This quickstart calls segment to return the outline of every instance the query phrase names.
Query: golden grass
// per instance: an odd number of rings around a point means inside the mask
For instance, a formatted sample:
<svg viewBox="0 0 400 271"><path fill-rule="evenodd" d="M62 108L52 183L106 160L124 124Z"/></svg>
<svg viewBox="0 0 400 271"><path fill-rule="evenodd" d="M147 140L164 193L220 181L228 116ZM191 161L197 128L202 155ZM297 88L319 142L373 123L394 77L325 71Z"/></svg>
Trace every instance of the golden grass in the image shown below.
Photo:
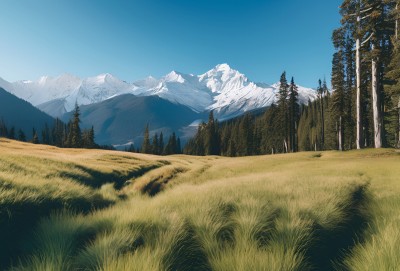
<svg viewBox="0 0 400 271"><path fill-rule="evenodd" d="M13 264L13 270L336 270L396 270L400 262L400 235L397 230L400 226L400 153L390 149L341 152L311 152L281 155L236 158L175 156L163 157L108 151L61 149L0 139L0 196L0 213L6 209L11 218L17 202L32 202L45 197L49 202L60 200L64 203L69 196L93 202L91 195L101 201L113 203L107 208L81 213L77 210L43 215L35 230L24 239L22 252L16 256L22 262ZM122 179L130 184L116 188L111 183L120 183ZM153 197L148 197L146 188L155 188ZM105 177L110 181L97 180ZM1 206L3 199L9 201Z"/></svg>

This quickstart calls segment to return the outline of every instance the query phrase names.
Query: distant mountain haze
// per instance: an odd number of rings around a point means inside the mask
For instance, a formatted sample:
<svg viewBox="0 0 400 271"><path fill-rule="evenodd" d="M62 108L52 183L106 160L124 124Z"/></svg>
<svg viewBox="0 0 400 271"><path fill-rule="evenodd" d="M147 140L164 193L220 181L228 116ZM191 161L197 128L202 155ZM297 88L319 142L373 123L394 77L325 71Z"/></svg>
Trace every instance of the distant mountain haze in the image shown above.
<svg viewBox="0 0 400 271"><path fill-rule="evenodd" d="M98 144L128 145L132 144L136 147L140 147L143 137L143 133L147 124L149 124L151 134L163 132L165 143L168 139L168 136L175 132L181 136L184 142L187 140L184 133L181 129L191 124L194 120L207 118L206 114L197 113L182 105L175 104L156 96L143 96L139 97L132 94L123 94L107 100L97 103L80 107L82 126L89 129L92 124L95 130L96 140ZM63 115L62 120L67 121L72 117L72 111Z"/></svg>
<svg viewBox="0 0 400 271"><path fill-rule="evenodd" d="M41 130L45 127L46 123L50 127L54 124L54 119L45 113L41 111L29 103L11 94L3 88L0 88L0 119L3 119L8 128L14 127L16 135L17 137L17 132L20 128L25 134L28 140L32 138L32 129L35 128L40 136Z"/></svg>

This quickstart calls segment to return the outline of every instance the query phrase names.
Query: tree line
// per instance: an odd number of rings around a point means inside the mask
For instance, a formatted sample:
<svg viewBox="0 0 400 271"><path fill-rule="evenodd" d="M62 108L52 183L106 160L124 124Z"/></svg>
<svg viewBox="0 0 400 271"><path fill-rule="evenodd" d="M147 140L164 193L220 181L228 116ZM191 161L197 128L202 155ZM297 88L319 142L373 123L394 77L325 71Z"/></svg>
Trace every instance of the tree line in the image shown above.
<svg viewBox="0 0 400 271"><path fill-rule="evenodd" d="M21 129L16 130L14 126L9 128L4 120L0 118L0 137L3 137L15 140L37 144L42 144L51 145L63 148L85 148L110 149L115 150L114 146L101 146L95 143L95 135L93 126L89 129L81 129L80 124L80 107L76 104L71 118L68 123L64 123L60 119L56 118L52 127L51 127L46 123L42 130L40 131L33 127L31 137L26 136L25 132ZM133 144L124 151L160 155L182 154L181 140L174 132L169 136L168 140L164 143L164 136L162 132L160 134L156 133L150 139L149 125L146 125L144 133L144 139L140 148L135 148Z"/></svg>
<svg viewBox="0 0 400 271"><path fill-rule="evenodd" d="M129 145L131 146L124 151L158 155L164 155L181 154L182 152L181 142L180 138L176 136L175 131L169 137L165 145L163 132L155 133L152 138L150 138L149 125L147 124L145 128L143 142L140 148L135 149L133 144Z"/></svg>
<svg viewBox="0 0 400 271"><path fill-rule="evenodd" d="M63 148L100 148L100 146L95 143L95 137L94 128L86 129L82 130L80 127L80 110L78 105L76 105L71 120L66 124L57 118L54 122L53 126L49 127L47 122L40 133L36 128L32 127L32 133L29 142L36 144L44 144L51 145ZM27 136L21 128L17 132L14 126L8 128L3 118L0 122L0 137L4 137L25 142L27 141Z"/></svg>
<svg viewBox="0 0 400 271"><path fill-rule="evenodd" d="M283 72L280 79L279 91L277 97L277 102L270 107L264 114L256 116L248 113L241 117L226 122L220 123L214 117L213 112L210 112L208 122L200 124L196 134L186 145L184 149L184 154L197 155L212 155L241 156L265 154L272 153L295 152L299 150L299 123L301 119L302 108L300 107L298 99L298 88L294 81L293 77L289 84L286 78L286 72ZM326 84L324 85L327 90Z"/></svg>

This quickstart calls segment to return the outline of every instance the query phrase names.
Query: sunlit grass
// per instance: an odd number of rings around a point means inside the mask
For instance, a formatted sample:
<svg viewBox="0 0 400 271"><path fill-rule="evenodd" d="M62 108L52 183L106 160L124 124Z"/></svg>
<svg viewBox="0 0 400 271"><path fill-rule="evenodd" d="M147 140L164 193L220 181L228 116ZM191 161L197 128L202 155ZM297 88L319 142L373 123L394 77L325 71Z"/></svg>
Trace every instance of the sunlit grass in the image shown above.
<svg viewBox="0 0 400 271"><path fill-rule="evenodd" d="M91 150L66 150L2 140L0 163L2 170L0 174L0 210L12 218L20 202L41 202L42 197L51 202L61 202L54 214L42 213L34 229L18 243L19 252L12 265L12 270L335 270L396 270L399 264L400 190L400 154L394 150L366 150L341 153L337 152L302 153L282 155L236 158L172 156L162 157ZM73 207L74 199L93 204L85 211ZM127 185L115 187L112 176L118 181L129 180ZM98 176L110 177L110 181L97 180ZM156 185L158 190L145 190ZM149 191L157 191L150 198ZM48 167L39 162L47 161ZM62 175L63 170L72 174ZM31 162L32 157L39 160ZM107 203L103 207L99 202Z"/></svg>

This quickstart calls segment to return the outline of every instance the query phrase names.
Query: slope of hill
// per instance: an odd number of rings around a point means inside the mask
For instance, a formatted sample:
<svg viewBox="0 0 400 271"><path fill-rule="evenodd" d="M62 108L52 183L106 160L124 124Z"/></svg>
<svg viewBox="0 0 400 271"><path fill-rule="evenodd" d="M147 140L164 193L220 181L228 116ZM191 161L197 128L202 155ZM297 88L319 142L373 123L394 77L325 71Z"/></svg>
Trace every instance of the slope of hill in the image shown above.
<svg viewBox="0 0 400 271"><path fill-rule="evenodd" d="M54 120L53 118L38 109L27 102L11 94L4 89L0 88L0 119L2 118L6 124L8 128L15 127L15 131L22 130L28 138L32 138L32 128L36 128L39 132L45 126L46 122L49 126L53 124Z"/></svg>
<svg viewBox="0 0 400 271"><path fill-rule="evenodd" d="M334 270L339 266L347 270L397 270L400 239L399 191L400 157L398 151L386 149L343 152L313 152L281 155L237 158L179 156L163 157L106 151L64 149L0 139L0 208L1 268L7 270L13 262L15 270L276 270ZM90 212L90 204L98 210Z"/></svg>
<svg viewBox="0 0 400 271"><path fill-rule="evenodd" d="M169 136L174 132L181 134L180 129L190 124L197 119L202 119L206 116L195 112L184 106L172 103L157 96L142 97L138 97L131 94L123 94L102 102L81 107L81 116L82 126L89 128L92 124L95 130L96 140L97 144L107 144L120 145L134 143L135 147L140 147L144 131L146 125L149 124L151 130L151 134L163 132L165 136ZM71 117L72 113L68 113L63 116L63 120L68 121Z"/></svg>

